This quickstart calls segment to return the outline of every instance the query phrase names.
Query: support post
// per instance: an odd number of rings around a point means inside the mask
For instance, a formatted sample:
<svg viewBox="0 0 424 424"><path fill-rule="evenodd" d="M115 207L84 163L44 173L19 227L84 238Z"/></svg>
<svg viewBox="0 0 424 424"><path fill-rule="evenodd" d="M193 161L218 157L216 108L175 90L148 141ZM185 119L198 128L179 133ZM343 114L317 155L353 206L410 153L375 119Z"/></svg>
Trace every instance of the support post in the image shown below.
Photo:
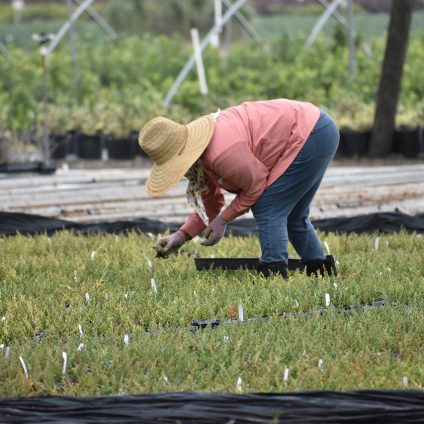
<svg viewBox="0 0 424 424"><path fill-rule="evenodd" d="M199 36L197 28L191 28L191 35L193 46L196 64L198 77L200 86L200 90L202 95L208 95L208 90L202 56L202 52L200 46Z"/></svg>
<svg viewBox="0 0 424 424"><path fill-rule="evenodd" d="M318 20L313 29L305 44L306 48L310 48L313 44L326 23L330 18L336 10L338 6L345 2L345 0L334 0L331 4L330 3L324 12Z"/></svg>
<svg viewBox="0 0 424 424"><path fill-rule="evenodd" d="M214 21L215 25L219 25L220 27L220 23L222 18L222 0L214 0L214 8L215 16ZM210 41L211 46L217 48L219 48L220 43L219 36L219 35L221 31L220 31L213 35L213 36Z"/></svg>
<svg viewBox="0 0 424 424"><path fill-rule="evenodd" d="M69 41L71 54L72 68L72 94L74 102L76 102L78 98L78 71L77 54L75 40L75 33L74 26L72 23L69 30ZM68 19L70 19L72 15L72 0L66 0L68 12Z"/></svg>
<svg viewBox="0 0 424 424"><path fill-rule="evenodd" d="M195 63L195 58L194 53L186 63L169 90L165 98L163 103L165 107L169 107L178 89L191 70ZM215 25L201 42L200 47L201 53L209 45L211 37L218 31L223 28L235 13L247 0L237 0L227 11L224 15L219 26Z"/></svg>

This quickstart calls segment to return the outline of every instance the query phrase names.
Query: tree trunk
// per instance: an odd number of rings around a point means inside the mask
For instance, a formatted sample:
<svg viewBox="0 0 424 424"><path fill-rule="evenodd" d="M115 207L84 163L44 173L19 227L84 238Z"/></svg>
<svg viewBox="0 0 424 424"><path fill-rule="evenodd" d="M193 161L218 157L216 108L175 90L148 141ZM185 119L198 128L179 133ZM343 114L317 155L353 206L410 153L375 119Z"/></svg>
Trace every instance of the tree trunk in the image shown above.
<svg viewBox="0 0 424 424"><path fill-rule="evenodd" d="M370 145L370 156L383 156L389 154L391 150L397 105L400 93L402 74L408 45L408 41L414 0L393 0L392 6L385 53L380 81L377 96L376 110L373 130Z"/></svg>

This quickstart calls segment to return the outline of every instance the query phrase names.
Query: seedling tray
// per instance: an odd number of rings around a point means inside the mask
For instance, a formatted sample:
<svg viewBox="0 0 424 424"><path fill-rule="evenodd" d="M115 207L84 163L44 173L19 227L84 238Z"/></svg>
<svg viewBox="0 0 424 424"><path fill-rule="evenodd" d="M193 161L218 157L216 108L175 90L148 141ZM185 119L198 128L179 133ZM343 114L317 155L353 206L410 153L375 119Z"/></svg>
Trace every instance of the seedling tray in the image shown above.
<svg viewBox="0 0 424 424"><path fill-rule="evenodd" d="M256 270L259 263L259 258L195 258L195 262L196 270L200 271L203 270L219 269L228 270L240 270L238 269ZM300 259L288 259L288 267L291 272L296 270L303 269Z"/></svg>

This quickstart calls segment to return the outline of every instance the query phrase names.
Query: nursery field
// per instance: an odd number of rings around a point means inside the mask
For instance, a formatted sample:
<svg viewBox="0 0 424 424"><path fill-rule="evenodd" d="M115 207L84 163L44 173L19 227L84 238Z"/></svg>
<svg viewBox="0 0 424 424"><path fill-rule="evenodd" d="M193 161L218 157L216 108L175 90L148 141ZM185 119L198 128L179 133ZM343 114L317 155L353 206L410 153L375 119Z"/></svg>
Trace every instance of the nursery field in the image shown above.
<svg viewBox="0 0 424 424"><path fill-rule="evenodd" d="M77 236L64 232L51 236L0 238L0 396L21 396L47 394L88 395L175 391L277 392L315 389L338 390L359 389L424 388L424 263L422 259L424 239L414 234L376 235L321 235L339 262L339 277L309 279L299 272L293 273L287 282L275 277L267 280L249 271L195 271L193 257L258 257L259 251L257 238L227 238L213 248L202 247L194 241L187 244L178 255L165 260L154 259L153 238L143 234ZM210 318L233 320L214 328L191 331L191 321ZM266 322L248 320L262 315L272 317ZM383 306L370 308L365 305L382 300ZM243 309L243 322L239 320L239 304Z"/></svg>

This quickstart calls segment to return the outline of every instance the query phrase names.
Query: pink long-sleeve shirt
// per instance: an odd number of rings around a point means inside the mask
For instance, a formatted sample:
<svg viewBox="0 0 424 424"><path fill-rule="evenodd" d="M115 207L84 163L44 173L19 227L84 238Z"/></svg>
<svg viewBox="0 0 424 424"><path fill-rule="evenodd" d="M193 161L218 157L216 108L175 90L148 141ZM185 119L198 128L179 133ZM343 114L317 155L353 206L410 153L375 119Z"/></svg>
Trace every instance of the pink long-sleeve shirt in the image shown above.
<svg viewBox="0 0 424 424"><path fill-rule="evenodd" d="M211 141L202 156L203 164L209 190L201 196L210 222L219 215L224 204L224 198L221 189L238 194L220 215L227 222L247 212L261 196L267 187L283 175L305 143L319 118L320 112L319 108L310 103L301 102L285 99L277 99L268 101L246 102L238 106L228 108L220 112ZM206 226L197 213L193 212L186 220L181 229L192 237L200 234Z"/></svg>

